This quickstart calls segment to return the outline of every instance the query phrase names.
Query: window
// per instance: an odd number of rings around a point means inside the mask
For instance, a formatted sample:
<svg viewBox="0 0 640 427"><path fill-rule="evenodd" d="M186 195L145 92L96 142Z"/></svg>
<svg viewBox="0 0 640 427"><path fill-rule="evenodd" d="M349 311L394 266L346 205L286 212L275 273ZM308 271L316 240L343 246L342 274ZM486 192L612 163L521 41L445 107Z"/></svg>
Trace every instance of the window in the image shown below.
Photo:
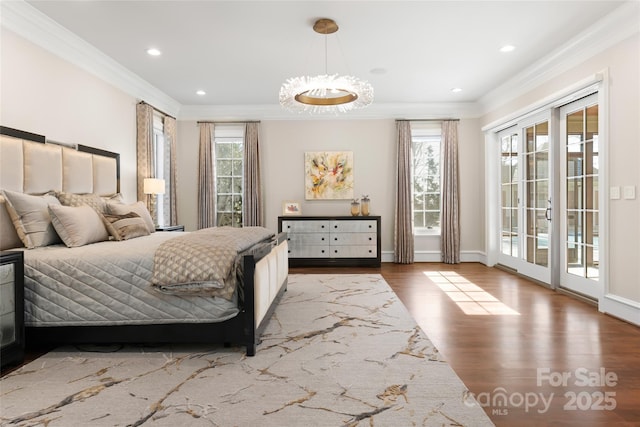
<svg viewBox="0 0 640 427"><path fill-rule="evenodd" d="M440 165L441 153L441 123L412 123L412 141L413 159L412 170L413 214L414 230L419 234L440 234L441 194Z"/></svg>
<svg viewBox="0 0 640 427"><path fill-rule="evenodd" d="M242 215L243 211L243 192L244 184L243 180L244 126L232 125L216 125L214 132L214 142L215 148L214 152L216 181L216 206L217 226L224 226L242 227L243 221Z"/></svg>
<svg viewBox="0 0 640 427"><path fill-rule="evenodd" d="M164 135L164 127L163 116L158 115L154 115L153 122L153 151L154 155L153 164L153 177L160 179L164 179L165 183L165 193L152 196L156 197L155 210L156 218L153 220L160 225L171 224L170 211L170 196L171 190L170 181L170 165L171 153L170 142Z"/></svg>

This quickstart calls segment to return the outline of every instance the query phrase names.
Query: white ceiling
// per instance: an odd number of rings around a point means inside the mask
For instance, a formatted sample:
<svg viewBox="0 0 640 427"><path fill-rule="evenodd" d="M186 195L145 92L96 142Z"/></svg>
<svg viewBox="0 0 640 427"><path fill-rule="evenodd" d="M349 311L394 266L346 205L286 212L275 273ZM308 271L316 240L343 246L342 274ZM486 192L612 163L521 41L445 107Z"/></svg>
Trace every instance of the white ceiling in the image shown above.
<svg viewBox="0 0 640 427"><path fill-rule="evenodd" d="M352 74L371 83L375 91L374 104L474 103L513 76L521 72L589 28L625 2L612 0L498 1L235 1L27 1L34 7L164 93L183 106L232 106L277 104L280 86L289 76L325 74L324 36L315 33L311 27L316 18L333 18L341 28L336 34L327 36L329 73ZM151 57L144 52L150 47L156 47L163 52L160 57ZM498 52L503 44L514 44L517 49L507 54ZM205 96L195 95L198 88L207 91ZM453 87L462 88L460 93L451 93Z"/></svg>

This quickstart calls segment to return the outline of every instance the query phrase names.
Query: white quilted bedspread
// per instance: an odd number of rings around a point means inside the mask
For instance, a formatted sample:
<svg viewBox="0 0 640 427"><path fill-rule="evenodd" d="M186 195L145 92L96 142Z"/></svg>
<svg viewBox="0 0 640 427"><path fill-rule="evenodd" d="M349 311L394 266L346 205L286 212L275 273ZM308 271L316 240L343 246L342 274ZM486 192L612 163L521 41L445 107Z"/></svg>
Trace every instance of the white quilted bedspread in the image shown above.
<svg viewBox="0 0 640 427"><path fill-rule="evenodd" d="M124 241L102 242L75 248L69 248L59 245L29 250L25 250L25 325L30 326L112 325L121 324L184 323L200 323L222 321L234 316L238 313L235 296L231 301L220 298L167 295L159 293L150 286L153 269L153 259L155 250L162 242L181 235L175 232L157 232L147 236Z"/></svg>

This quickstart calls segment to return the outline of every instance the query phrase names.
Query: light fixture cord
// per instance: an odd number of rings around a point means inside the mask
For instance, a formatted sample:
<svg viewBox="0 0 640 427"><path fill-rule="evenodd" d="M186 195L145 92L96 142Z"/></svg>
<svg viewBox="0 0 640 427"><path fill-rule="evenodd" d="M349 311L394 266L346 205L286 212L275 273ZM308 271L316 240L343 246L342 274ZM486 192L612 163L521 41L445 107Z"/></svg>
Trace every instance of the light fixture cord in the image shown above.
<svg viewBox="0 0 640 427"><path fill-rule="evenodd" d="M328 54L327 41L328 37L327 32L327 26L325 25L324 37L325 51L325 75L328 75Z"/></svg>

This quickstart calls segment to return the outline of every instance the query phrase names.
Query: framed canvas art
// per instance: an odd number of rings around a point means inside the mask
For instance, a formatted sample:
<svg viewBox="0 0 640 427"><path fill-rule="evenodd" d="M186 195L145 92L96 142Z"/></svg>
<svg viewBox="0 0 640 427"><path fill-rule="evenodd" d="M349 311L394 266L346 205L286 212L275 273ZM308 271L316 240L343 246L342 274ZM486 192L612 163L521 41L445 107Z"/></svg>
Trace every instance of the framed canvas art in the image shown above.
<svg viewBox="0 0 640 427"><path fill-rule="evenodd" d="M305 200L332 199L353 199L354 188L353 167L353 152L349 151L337 151L333 152L305 152Z"/></svg>

